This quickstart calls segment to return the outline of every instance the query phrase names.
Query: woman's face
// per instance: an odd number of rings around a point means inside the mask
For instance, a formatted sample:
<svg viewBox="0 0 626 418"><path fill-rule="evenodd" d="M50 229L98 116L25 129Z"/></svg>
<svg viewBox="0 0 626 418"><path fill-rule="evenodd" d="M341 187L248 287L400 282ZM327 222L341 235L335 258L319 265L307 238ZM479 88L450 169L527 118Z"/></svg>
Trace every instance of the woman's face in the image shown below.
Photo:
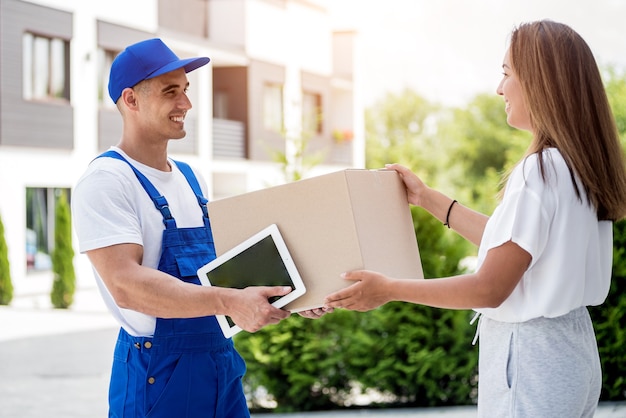
<svg viewBox="0 0 626 418"><path fill-rule="evenodd" d="M511 126L523 130L532 131L530 119L530 115L527 109L522 93L521 85L513 68L510 62L509 51L506 52L502 65L503 71L503 77L497 89L497 94L503 96L505 103L505 111L507 115L507 123Z"/></svg>

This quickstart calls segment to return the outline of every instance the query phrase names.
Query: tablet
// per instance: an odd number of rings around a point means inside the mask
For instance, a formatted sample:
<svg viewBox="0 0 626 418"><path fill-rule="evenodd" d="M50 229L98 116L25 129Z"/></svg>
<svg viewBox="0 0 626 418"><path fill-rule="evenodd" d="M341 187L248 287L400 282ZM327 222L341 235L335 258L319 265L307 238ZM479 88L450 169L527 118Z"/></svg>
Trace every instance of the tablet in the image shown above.
<svg viewBox="0 0 626 418"><path fill-rule="evenodd" d="M270 298L270 303L274 306L280 308L304 294L306 290L301 277L292 259L276 224L272 224L269 226L200 268L197 273L202 285L243 289L250 286L290 286L293 290L287 295ZM216 315L217 320L226 339L231 337L242 330L226 315Z"/></svg>

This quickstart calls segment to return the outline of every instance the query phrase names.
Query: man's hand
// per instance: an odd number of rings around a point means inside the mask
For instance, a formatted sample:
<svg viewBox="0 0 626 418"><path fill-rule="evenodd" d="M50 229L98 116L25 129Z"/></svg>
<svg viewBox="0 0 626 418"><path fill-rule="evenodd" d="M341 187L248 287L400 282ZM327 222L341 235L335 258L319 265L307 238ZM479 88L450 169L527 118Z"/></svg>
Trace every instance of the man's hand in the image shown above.
<svg viewBox="0 0 626 418"><path fill-rule="evenodd" d="M275 296L283 296L291 292L291 287L283 287L251 286L244 289L238 289L234 290L227 307L227 315L242 329L249 332L255 332L267 325L271 324L275 324L290 316L290 312L275 307L270 304L268 299Z"/></svg>
<svg viewBox="0 0 626 418"><path fill-rule="evenodd" d="M323 316L327 313L329 313L333 312L333 308L328 307L323 307L319 308L316 308L308 310L297 312L299 315L305 318L312 319L317 319Z"/></svg>

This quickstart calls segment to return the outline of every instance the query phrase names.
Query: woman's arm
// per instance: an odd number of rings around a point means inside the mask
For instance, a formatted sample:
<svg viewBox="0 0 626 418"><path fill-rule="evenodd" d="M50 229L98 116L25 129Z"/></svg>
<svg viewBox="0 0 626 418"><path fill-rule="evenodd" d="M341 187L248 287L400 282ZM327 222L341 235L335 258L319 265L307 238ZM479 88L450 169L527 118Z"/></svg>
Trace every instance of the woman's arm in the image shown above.
<svg viewBox="0 0 626 418"><path fill-rule="evenodd" d="M416 279L400 279L390 278L380 273L363 270L345 273L342 277L355 283L348 287L325 297L325 308L342 308L360 311L368 311L391 301L402 301L435 307L457 309L469 309L491 307L496 307L506 300L513 291L531 262L531 255L510 240L504 244L488 251L485 261L476 273L468 274L445 278L424 280Z"/></svg>
<svg viewBox="0 0 626 418"><path fill-rule="evenodd" d="M405 185L409 203L418 206L422 207L443 223L448 222L449 227L471 242L478 246L479 245L487 222L489 218L485 215L470 209L457 202L453 204L453 200L442 193L430 188L419 179L412 171L405 167L398 164L390 164L385 168L396 170L399 174Z"/></svg>

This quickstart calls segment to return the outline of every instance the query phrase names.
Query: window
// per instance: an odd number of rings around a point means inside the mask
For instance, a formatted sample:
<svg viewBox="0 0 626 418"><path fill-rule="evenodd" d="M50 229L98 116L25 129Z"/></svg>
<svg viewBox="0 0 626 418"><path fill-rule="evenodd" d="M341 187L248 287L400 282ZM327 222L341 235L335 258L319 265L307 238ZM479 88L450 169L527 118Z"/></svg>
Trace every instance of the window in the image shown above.
<svg viewBox="0 0 626 418"><path fill-rule="evenodd" d="M283 132L283 90L282 85L268 83L264 85L263 94L262 110L263 114L263 125L265 129L277 132Z"/></svg>
<svg viewBox="0 0 626 418"><path fill-rule="evenodd" d="M221 90L215 90L213 93L213 114L214 118L221 119L228 119L229 95L227 91Z"/></svg>
<svg viewBox="0 0 626 418"><path fill-rule="evenodd" d="M303 132L307 134L321 134L323 129L322 118L322 99L320 94L308 92L303 92L302 107L302 124Z"/></svg>
<svg viewBox="0 0 626 418"><path fill-rule="evenodd" d="M44 100L57 99L70 100L69 51L69 42L62 39L45 37L26 32L23 36L23 97L28 100Z"/></svg>
<svg viewBox="0 0 626 418"><path fill-rule="evenodd" d="M102 48L98 48L98 99L102 106L109 108L114 108L115 104L110 97L108 91L108 85L111 66L114 59L117 55L119 51L113 51Z"/></svg>
<svg viewBox="0 0 626 418"><path fill-rule="evenodd" d="M54 246L55 204L57 194L63 189L49 188L26 188L26 250L27 270L48 270L52 268L50 256ZM69 196L69 189L65 189L68 196Z"/></svg>

